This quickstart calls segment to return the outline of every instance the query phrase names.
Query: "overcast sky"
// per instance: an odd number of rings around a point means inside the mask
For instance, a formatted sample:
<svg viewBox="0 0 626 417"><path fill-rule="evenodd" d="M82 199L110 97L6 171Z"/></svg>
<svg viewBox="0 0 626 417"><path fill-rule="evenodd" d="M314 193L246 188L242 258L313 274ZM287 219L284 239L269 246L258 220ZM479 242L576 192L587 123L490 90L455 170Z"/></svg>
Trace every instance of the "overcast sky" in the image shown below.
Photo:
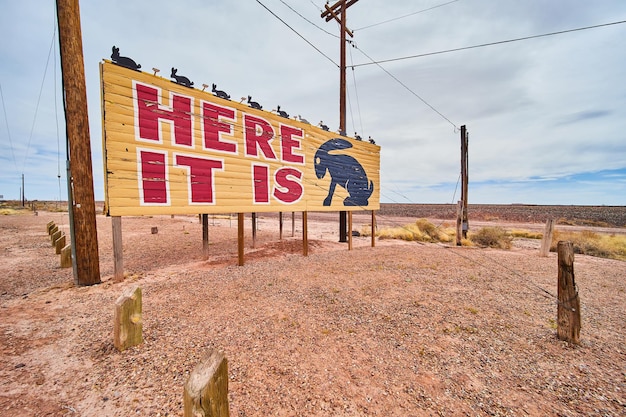
<svg viewBox="0 0 626 417"><path fill-rule="evenodd" d="M625 0L418 0L410 1L362 0L348 8L348 28L354 31L353 47L348 48L348 93L348 133L374 138L381 147L381 202L450 203L459 199L460 145L459 126L466 125L469 132L469 203L498 203L626 205L626 23L563 34L384 63L375 66L370 59L387 60L615 22L626 20ZM96 200L104 199L99 62L110 57L113 44L141 65L144 72L159 67L161 76L168 78L171 66L195 82L195 86L215 83L234 98L250 95L268 110L278 106L292 115L299 114L316 125L321 120L335 131L339 124L339 25L319 18L324 0L200 0L178 1L144 0L81 1L81 15ZM18 199L24 173L26 199L66 200L65 137L54 1L39 0L0 1L0 84L2 91L0 122L0 194L6 199Z"/></svg>

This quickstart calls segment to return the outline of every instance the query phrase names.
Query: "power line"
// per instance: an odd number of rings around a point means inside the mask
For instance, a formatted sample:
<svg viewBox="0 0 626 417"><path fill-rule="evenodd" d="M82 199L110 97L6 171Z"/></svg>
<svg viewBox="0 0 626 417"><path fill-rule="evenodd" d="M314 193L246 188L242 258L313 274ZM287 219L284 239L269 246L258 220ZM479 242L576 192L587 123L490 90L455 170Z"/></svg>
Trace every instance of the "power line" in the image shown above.
<svg viewBox="0 0 626 417"><path fill-rule="evenodd" d="M445 3L430 7L425 9L410 13L405 15L390 19L377 23L366 26L359 28L353 30L355 31L362 30L380 25L398 20L431 10L460 1L458 0L453 0Z"/></svg>
<svg viewBox="0 0 626 417"><path fill-rule="evenodd" d="M353 65L357 67L392 62L422 57L466 50L515 42L550 36L591 29L626 23L626 19L622 21L614 22L596 25L578 28L536 35L494 42L481 44L470 46L451 49L421 54L389 59L358 64Z"/></svg>
<svg viewBox="0 0 626 417"><path fill-rule="evenodd" d="M336 38L340 37L326 30L312 21L307 18L297 11L283 0L280 0L283 4L304 20L323 32L327 34Z"/></svg>
<svg viewBox="0 0 626 417"><path fill-rule="evenodd" d="M336 66L338 67L340 66L336 63L328 56L302 35L293 28L266 6L259 0L256 0L260 5L281 22L290 29L297 35L312 47L319 53Z"/></svg>
<svg viewBox="0 0 626 417"><path fill-rule="evenodd" d="M456 132L459 128L451 120L429 103L423 98L404 83L382 66L380 61L375 61L361 49L356 46L356 44L352 43L353 46L369 59L370 59L371 63L376 65L388 75L423 103L454 127ZM352 67L356 67L356 65Z"/></svg>
<svg viewBox="0 0 626 417"><path fill-rule="evenodd" d="M16 172L17 173L19 173L19 169L18 169L13 146L10 132L6 110L6 106L5 103L2 88L0 83L0 96L2 103L7 132L10 146L12 158L15 166Z"/></svg>
<svg viewBox="0 0 626 417"><path fill-rule="evenodd" d="M36 121L37 117L38 109L40 104L48 68L54 45L54 42L56 38L56 29L53 33L48 55L40 88L34 116L28 141L26 152L22 169L22 173L23 173L27 161Z"/></svg>

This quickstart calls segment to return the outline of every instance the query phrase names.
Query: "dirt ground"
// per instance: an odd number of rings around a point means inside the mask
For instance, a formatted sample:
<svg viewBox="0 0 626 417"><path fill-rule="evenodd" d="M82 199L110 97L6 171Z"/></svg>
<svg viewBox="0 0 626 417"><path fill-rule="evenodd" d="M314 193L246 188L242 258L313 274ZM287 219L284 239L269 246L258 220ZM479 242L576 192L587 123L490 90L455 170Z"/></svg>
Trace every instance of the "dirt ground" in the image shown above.
<svg viewBox="0 0 626 417"><path fill-rule="evenodd" d="M53 221L69 234L67 213L42 212L0 217L0 416L182 416L183 385L191 371L212 348L224 352L228 360L230 415L242 416L626 416L626 263L576 254L574 271L582 305L581 346L571 346L556 337L557 254L538 257L539 241L518 240L510 251L377 240L374 248L369 237L355 237L352 251L338 241L336 215L308 215L309 255L303 256L300 215L296 215L293 238L291 216L285 216L283 239L279 241L277 217L261 215L254 249L247 217L245 266L237 266L237 231L235 218L209 219L210 259L203 260L201 227L196 216L123 217L125 281L114 284L110 217L97 216L101 285L74 287L71 269L62 269L46 232L46 222ZM125 289L139 286L143 291L143 344L120 353L113 346L114 303ZM370 221L368 215L355 216L354 231ZM408 223L414 219L384 218L379 223Z"/></svg>

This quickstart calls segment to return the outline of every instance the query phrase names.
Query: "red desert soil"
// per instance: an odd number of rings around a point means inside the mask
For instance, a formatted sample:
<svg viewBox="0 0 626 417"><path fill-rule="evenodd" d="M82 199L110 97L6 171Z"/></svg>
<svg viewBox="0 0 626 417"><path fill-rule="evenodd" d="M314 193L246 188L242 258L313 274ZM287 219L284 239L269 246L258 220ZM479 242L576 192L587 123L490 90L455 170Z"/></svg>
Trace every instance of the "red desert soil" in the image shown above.
<svg viewBox="0 0 626 417"><path fill-rule="evenodd" d="M0 216L0 416L182 416L183 385L192 369L213 348L224 352L229 361L229 397L231 416L626 416L626 263L576 254L575 275L582 306L581 346L571 346L557 339L555 331L557 256L538 257L539 241L519 242L509 251L378 240L372 249L369 238L355 236L353 251L337 241L337 215L309 215L309 257L302 256L301 218L297 214L295 236L291 238L291 215L286 216L283 241L278 239L277 216L261 215L255 249L250 238L250 219L246 219L246 264L237 267L237 222L222 218L209 220L210 258L202 260L201 224L192 216L125 217L122 221L126 280L114 284L110 218L97 215L101 284L89 287L74 287L71 269L61 269L45 229L51 219L68 234L68 219L65 213L39 212L39 216L28 214ZM114 302L125 289L137 286L143 289L144 344L120 353L112 345ZM406 224L416 219L380 216L379 223ZM355 231L370 221L368 215L355 215ZM526 217L510 220L537 222L529 225L541 230L543 219ZM502 216L496 222L507 225Z"/></svg>

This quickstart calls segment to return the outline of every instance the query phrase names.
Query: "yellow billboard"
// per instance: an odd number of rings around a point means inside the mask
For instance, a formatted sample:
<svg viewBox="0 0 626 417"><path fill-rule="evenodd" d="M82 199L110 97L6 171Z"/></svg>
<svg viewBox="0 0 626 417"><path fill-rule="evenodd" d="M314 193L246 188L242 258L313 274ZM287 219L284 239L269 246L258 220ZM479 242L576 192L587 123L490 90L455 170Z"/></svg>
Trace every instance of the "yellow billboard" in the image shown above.
<svg viewBox="0 0 626 417"><path fill-rule="evenodd" d="M346 137L276 113L254 108L245 101L237 102L154 75L129 69L104 60L100 65L102 93L103 132L106 213L112 216L169 214L228 213L258 212L379 210L380 202L380 146Z"/></svg>

